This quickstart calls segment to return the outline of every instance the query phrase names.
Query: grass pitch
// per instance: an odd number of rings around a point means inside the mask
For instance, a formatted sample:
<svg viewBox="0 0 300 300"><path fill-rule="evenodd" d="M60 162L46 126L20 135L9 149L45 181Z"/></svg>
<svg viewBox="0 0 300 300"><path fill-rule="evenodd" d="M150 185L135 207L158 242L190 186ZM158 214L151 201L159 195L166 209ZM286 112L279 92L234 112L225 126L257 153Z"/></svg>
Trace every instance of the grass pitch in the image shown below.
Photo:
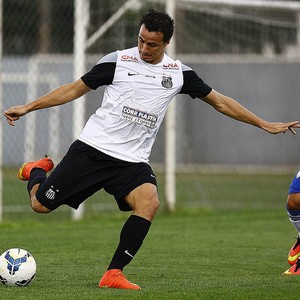
<svg viewBox="0 0 300 300"><path fill-rule="evenodd" d="M138 254L124 272L128 279L142 286L142 291L132 291L105 289L98 289L98 283L109 262L117 244L120 230L128 215L115 210L96 213L88 210L85 218L81 221L71 221L66 210L57 211L49 215L40 216L30 212L7 214L4 222L0 226L0 239L1 251L15 247L23 248L31 252L36 260L38 269L36 279L29 287L17 288L0 285L0 299L120 299L197 299L298 299L300 276L291 277L281 275L289 266L287 262L287 254L296 237L295 231L288 221L285 210L286 191L292 176L255 176L248 178L232 175L218 177L211 175L212 177L203 176L201 181L201 193L196 197L200 204L185 200L184 194L188 195L192 189L200 190L194 181L185 176L178 179L185 180L186 192L183 187L178 189L179 208L176 213L168 214L162 208L153 223L148 236ZM97 200L91 199L91 205ZM17 200L11 198L12 203Z"/></svg>

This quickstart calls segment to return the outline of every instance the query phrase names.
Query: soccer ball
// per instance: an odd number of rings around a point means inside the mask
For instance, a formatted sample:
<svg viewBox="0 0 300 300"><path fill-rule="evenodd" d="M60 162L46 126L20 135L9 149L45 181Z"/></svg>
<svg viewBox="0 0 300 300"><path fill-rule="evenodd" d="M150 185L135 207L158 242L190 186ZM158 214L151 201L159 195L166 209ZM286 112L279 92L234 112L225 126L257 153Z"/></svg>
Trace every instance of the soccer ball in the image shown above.
<svg viewBox="0 0 300 300"><path fill-rule="evenodd" d="M11 286L25 286L30 284L34 278L36 273L36 264L35 260L31 254L27 251L23 249L17 248L13 248L4 252L0 257L0 282L6 285Z"/></svg>

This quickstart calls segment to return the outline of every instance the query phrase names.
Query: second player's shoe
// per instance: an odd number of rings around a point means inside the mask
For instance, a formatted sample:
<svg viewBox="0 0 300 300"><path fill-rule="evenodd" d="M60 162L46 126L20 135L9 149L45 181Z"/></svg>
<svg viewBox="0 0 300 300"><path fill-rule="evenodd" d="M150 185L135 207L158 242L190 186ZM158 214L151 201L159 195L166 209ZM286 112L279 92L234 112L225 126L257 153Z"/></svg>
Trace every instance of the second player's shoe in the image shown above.
<svg viewBox="0 0 300 300"><path fill-rule="evenodd" d="M282 274L284 275L300 275L300 259L299 259L293 264L294 265Z"/></svg>
<svg viewBox="0 0 300 300"><path fill-rule="evenodd" d="M99 287L102 288L112 288L123 289L138 290L142 289L137 285L132 283L123 275L121 270L117 269L112 269L105 272L99 283Z"/></svg>
<svg viewBox="0 0 300 300"><path fill-rule="evenodd" d="M295 243L290 250L288 256L288 262L290 265L294 265L297 261L300 256L300 239L298 236L297 239Z"/></svg>
<svg viewBox="0 0 300 300"><path fill-rule="evenodd" d="M52 170L54 166L54 164L50 157L45 157L36 161L32 161L24 163L20 168L18 172L18 177L20 180L27 181L29 180L31 170L35 168L39 168L43 169L46 173Z"/></svg>

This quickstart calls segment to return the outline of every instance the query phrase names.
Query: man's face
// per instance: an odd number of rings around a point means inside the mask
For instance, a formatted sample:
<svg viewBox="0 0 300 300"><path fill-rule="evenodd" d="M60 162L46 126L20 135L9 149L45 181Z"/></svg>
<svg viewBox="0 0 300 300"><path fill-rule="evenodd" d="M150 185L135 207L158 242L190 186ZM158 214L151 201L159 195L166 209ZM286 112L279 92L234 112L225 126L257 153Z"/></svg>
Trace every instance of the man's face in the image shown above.
<svg viewBox="0 0 300 300"><path fill-rule="evenodd" d="M151 64L155 64L159 63L162 59L164 54L165 49L168 43L169 42L165 43L163 39L163 33L159 32L149 32L145 27L143 23L140 28L138 39L138 48L140 56L141 59L146 62Z"/></svg>

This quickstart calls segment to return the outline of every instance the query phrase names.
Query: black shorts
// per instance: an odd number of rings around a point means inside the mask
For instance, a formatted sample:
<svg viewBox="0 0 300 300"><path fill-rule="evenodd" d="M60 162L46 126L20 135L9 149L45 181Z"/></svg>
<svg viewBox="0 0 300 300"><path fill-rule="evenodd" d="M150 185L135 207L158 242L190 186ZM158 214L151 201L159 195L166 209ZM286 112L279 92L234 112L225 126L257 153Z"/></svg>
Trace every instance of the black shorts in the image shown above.
<svg viewBox="0 0 300 300"><path fill-rule="evenodd" d="M77 209L81 203L96 192L103 188L107 192L115 197L120 210L125 211L129 211L133 209L125 202L124 197L136 188L144 183L151 183L157 186L156 178L150 166L146 163L136 163L128 162L111 157L88 145L78 140L72 144L64 157L47 179L40 185L36 195L38 201L48 209L53 210L64 204L68 205L73 208Z"/></svg>

